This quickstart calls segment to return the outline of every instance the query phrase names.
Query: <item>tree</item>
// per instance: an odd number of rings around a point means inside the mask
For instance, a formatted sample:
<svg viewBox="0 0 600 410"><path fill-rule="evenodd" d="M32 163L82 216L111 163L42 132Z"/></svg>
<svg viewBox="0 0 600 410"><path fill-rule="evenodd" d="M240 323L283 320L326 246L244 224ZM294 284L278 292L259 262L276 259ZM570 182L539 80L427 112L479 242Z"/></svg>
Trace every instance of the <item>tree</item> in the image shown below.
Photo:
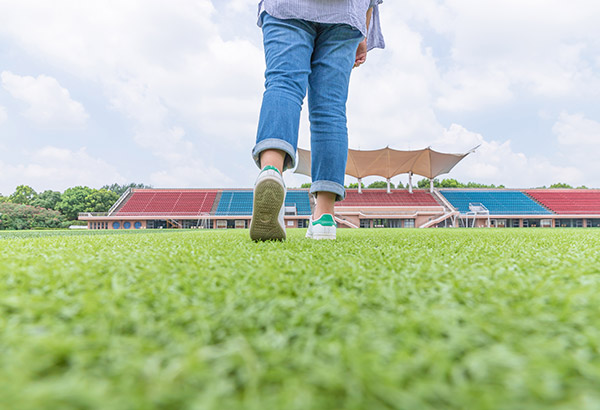
<svg viewBox="0 0 600 410"><path fill-rule="evenodd" d="M498 189L505 188L505 186L504 185L500 185L496 186L493 184L490 185L472 182L468 182L465 186L467 188L500 188Z"/></svg>
<svg viewBox="0 0 600 410"><path fill-rule="evenodd" d="M79 212L85 212L86 206L86 199L94 190L85 186L76 186L78 187L69 188L62 194L60 202L57 203L56 210L60 211L68 220L76 220Z"/></svg>
<svg viewBox="0 0 600 410"><path fill-rule="evenodd" d="M367 188L371 189L374 188L387 188L387 182L385 181L376 181L367 186ZM390 187L392 188L396 188L395 187L393 183L390 183Z"/></svg>
<svg viewBox="0 0 600 410"><path fill-rule="evenodd" d="M356 183L352 183L347 186L347 188L352 189L357 189L359 185L358 186L358 182ZM363 182L361 182L361 188L365 189L365 186Z"/></svg>
<svg viewBox="0 0 600 410"><path fill-rule="evenodd" d="M29 205L34 200L37 195L36 191L32 188L26 185L18 185L14 193L9 196L8 200L12 203Z"/></svg>
<svg viewBox="0 0 600 410"><path fill-rule="evenodd" d="M443 179L439 185L444 188L463 188L466 186L455 179L449 178L451 179Z"/></svg>
<svg viewBox="0 0 600 410"><path fill-rule="evenodd" d="M430 179L426 178L423 178L417 182L417 187L422 189L429 188L430 186ZM440 183L438 179L434 179L433 181L434 183L434 187L438 188L439 186L440 188Z"/></svg>
<svg viewBox="0 0 600 410"><path fill-rule="evenodd" d="M6 230L7 229L13 230L37 228L60 228L64 220L64 216L56 211L27 205L5 202L7 203L0 203L0 229Z"/></svg>
<svg viewBox="0 0 600 410"><path fill-rule="evenodd" d="M115 183L111 185L104 185L104 186L100 188L103 189L116 193L119 197L130 188L137 188L141 189L148 188L152 188L152 186L150 185L146 185L142 183L134 183L120 185Z"/></svg>
<svg viewBox="0 0 600 410"><path fill-rule="evenodd" d="M396 186L397 189L404 189L405 187L400 180L399 182L398 180L398 184Z"/></svg>
<svg viewBox="0 0 600 410"><path fill-rule="evenodd" d="M303 183L301 186L301 188L309 188L311 187L311 183Z"/></svg>
<svg viewBox="0 0 600 410"><path fill-rule="evenodd" d="M116 192L103 189L95 190L85 198L85 208L82 212L107 212L112 206L120 197Z"/></svg>
<svg viewBox="0 0 600 410"><path fill-rule="evenodd" d="M57 191L47 190L37 195L30 205L48 209L55 209L57 204L61 199L61 193Z"/></svg>
<svg viewBox="0 0 600 410"><path fill-rule="evenodd" d="M434 179L434 187L439 188L505 188L505 186L503 185L496 186L493 184L490 185L478 183L473 182L463 183L454 179L450 178L448 179L444 179L440 182L438 179ZM418 181L417 186L422 189L429 188L430 184L430 179L425 178Z"/></svg>
<svg viewBox="0 0 600 410"><path fill-rule="evenodd" d="M565 183L557 183L550 185L549 189L572 189L574 188L570 185Z"/></svg>

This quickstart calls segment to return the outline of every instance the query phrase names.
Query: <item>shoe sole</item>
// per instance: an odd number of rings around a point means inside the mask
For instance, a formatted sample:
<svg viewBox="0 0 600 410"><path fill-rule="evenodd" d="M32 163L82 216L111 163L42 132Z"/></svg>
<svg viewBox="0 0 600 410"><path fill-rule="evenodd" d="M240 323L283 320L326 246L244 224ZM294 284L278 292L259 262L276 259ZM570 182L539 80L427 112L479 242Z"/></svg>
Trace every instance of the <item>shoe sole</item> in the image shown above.
<svg viewBox="0 0 600 410"><path fill-rule="evenodd" d="M255 241L282 240L286 239L285 229L279 224L279 214L285 198L285 192L280 183L272 179L265 179L256 186L254 191L253 206L253 215L250 227L250 238Z"/></svg>

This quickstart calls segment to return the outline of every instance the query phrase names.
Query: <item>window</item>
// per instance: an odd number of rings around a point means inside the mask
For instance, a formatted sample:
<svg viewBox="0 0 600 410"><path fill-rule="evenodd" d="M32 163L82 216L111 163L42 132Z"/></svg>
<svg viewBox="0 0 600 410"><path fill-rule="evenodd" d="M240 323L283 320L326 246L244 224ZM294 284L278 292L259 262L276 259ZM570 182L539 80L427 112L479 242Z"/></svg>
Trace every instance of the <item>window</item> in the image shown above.
<svg viewBox="0 0 600 410"><path fill-rule="evenodd" d="M523 222L523 227L533 227L533 228L542 226L541 225L541 220L537 219L524 219Z"/></svg>
<svg viewBox="0 0 600 410"><path fill-rule="evenodd" d="M400 219L373 219L373 227L376 228L401 228L402 226L402 220ZM371 220L361 220L361 227L368 227L370 226L366 224ZM415 220L410 220L413 221L413 226L411 227L414 227L414 221ZM362 225L364 221L366 221L364 226Z"/></svg>
<svg viewBox="0 0 600 410"><path fill-rule="evenodd" d="M392 228L401 228L402 226L402 220L398 219L388 219L387 222L387 227Z"/></svg>
<svg viewBox="0 0 600 410"><path fill-rule="evenodd" d="M360 222L360 228L370 228L371 226L371 220L369 219L361 219Z"/></svg>
<svg viewBox="0 0 600 410"><path fill-rule="evenodd" d="M227 220L217 220L216 223L216 228L219 229L227 229Z"/></svg>
<svg viewBox="0 0 600 410"><path fill-rule="evenodd" d="M404 220L404 227L407 228L414 228L415 226L415 220L413 219L408 219Z"/></svg>
<svg viewBox="0 0 600 410"><path fill-rule="evenodd" d="M552 227L552 220L550 219L542 219L541 222L541 227L545 228L550 227Z"/></svg>
<svg viewBox="0 0 600 410"><path fill-rule="evenodd" d="M559 227L565 228L572 227L572 220L570 219L559 219L561 220L556 220L556 226Z"/></svg>

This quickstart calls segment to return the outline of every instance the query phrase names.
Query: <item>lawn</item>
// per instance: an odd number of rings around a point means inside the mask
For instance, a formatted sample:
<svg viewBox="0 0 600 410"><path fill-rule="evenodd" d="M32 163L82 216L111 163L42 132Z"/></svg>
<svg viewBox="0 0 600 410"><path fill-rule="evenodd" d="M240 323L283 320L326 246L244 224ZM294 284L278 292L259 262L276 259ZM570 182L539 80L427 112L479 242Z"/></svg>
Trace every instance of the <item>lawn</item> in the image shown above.
<svg viewBox="0 0 600 410"><path fill-rule="evenodd" d="M291 230L283 243L251 243L247 231L41 232L0 232L0 408L13 409L491 409L600 409L600 230L481 229L379 230L339 230L336 242L314 242L303 238L304 230Z"/></svg>

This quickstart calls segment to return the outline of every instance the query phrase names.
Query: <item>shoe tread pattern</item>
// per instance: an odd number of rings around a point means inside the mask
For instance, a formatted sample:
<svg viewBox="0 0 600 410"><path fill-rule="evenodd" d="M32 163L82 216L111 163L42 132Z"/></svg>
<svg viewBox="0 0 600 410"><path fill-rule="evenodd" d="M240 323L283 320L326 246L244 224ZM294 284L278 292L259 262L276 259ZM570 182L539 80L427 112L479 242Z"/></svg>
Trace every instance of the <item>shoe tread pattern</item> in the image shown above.
<svg viewBox="0 0 600 410"><path fill-rule="evenodd" d="M255 241L284 240L286 237L285 229L279 223L278 219L281 208L285 199L285 192L284 188L278 181L269 178L262 181L255 187L253 202L253 215L250 228L250 238Z"/></svg>

